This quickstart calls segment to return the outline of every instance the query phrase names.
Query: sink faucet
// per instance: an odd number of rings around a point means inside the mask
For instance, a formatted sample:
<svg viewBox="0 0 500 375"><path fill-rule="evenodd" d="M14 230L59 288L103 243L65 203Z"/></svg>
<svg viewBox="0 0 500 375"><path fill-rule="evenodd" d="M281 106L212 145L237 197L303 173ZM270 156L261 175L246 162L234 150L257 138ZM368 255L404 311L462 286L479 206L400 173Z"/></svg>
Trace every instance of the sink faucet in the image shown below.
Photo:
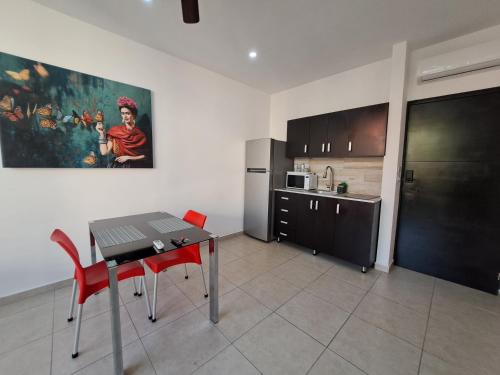
<svg viewBox="0 0 500 375"><path fill-rule="evenodd" d="M330 172L329 186L328 184L326 185L329 191L332 191L333 187L334 177L334 171L332 167L331 166L327 166L325 169L323 176L323 178L326 178L328 173L328 169L330 169L331 173Z"/></svg>

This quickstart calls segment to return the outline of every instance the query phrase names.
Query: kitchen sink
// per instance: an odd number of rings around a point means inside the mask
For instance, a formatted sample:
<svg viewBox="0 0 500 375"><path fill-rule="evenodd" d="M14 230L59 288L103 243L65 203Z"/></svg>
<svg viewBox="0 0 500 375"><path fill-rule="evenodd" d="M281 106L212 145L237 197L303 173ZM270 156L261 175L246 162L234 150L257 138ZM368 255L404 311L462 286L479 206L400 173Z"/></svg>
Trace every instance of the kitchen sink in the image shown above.
<svg viewBox="0 0 500 375"><path fill-rule="evenodd" d="M329 191L321 190L317 190L316 193L323 195L336 195L339 194L335 191Z"/></svg>

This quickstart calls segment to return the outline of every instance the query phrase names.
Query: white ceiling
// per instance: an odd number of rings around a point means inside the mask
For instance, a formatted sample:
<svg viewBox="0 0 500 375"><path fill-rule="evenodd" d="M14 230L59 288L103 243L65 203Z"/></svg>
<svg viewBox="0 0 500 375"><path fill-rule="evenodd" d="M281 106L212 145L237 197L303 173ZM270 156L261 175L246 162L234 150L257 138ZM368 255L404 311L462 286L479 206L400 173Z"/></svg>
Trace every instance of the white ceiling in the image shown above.
<svg viewBox="0 0 500 375"><path fill-rule="evenodd" d="M199 0L200 24L188 25L182 22L180 0L153 0L150 5L141 0L34 0L39 3L71 16L194 63L269 93L273 93L391 56L392 44L408 39L413 49L455 37L500 23L500 0L494 0ZM248 52L252 49L257 50L259 55L256 61L249 61Z"/></svg>

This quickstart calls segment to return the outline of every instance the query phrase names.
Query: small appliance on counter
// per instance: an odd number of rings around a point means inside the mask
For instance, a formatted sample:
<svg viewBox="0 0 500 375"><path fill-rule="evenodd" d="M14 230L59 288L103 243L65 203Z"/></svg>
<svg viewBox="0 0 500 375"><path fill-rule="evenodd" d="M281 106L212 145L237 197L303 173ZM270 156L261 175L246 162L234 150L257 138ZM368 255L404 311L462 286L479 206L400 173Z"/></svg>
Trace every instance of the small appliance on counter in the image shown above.
<svg viewBox="0 0 500 375"><path fill-rule="evenodd" d="M309 190L313 190L317 189L318 183L318 176L311 172L299 172L289 171L286 175L286 188L297 189Z"/></svg>

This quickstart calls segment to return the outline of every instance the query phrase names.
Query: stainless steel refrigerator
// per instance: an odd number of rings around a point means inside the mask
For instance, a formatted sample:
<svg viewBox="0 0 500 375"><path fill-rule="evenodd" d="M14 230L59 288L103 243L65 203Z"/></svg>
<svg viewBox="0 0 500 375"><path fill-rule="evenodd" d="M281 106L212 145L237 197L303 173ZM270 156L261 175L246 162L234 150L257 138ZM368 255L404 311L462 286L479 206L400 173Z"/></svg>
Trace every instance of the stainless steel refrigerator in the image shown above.
<svg viewBox="0 0 500 375"><path fill-rule="evenodd" d="M293 159L286 158L286 142L276 140L268 138L260 139L246 141L244 215L244 233L261 240L270 242L273 238L274 197L273 190L277 188L283 188L285 185L286 171L293 170Z"/></svg>

